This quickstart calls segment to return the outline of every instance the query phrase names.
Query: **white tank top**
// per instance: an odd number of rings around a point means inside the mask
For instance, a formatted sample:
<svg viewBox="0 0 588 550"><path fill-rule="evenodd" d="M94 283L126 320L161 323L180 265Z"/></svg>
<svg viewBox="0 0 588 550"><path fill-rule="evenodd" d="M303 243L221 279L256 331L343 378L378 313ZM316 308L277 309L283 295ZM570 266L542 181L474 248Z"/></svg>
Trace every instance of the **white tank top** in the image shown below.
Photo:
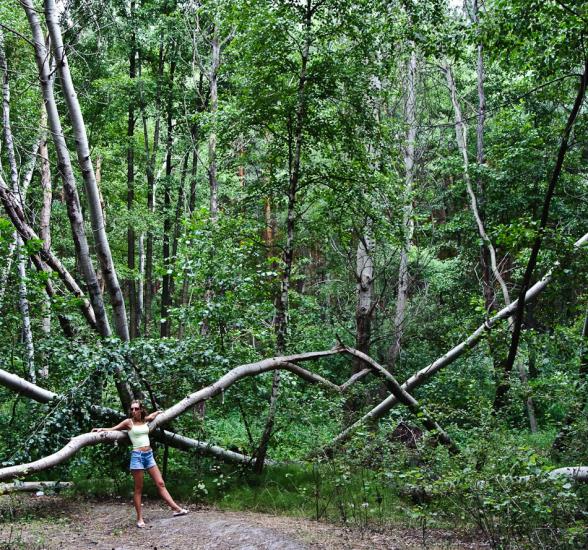
<svg viewBox="0 0 588 550"><path fill-rule="evenodd" d="M128 432L129 437L132 443L133 451L142 447L150 447L149 432L149 427L147 423L139 425L135 425L131 419L132 428Z"/></svg>

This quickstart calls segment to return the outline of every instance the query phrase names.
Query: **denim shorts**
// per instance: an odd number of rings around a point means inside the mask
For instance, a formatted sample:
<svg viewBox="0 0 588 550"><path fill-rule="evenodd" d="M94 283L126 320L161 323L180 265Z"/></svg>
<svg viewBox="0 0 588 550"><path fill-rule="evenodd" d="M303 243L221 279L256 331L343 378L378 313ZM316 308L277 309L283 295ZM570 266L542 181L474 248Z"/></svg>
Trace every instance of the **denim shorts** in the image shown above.
<svg viewBox="0 0 588 550"><path fill-rule="evenodd" d="M147 469L151 468L156 465L153 454L153 450L146 451L136 450L131 451L130 466L130 470L140 470Z"/></svg>

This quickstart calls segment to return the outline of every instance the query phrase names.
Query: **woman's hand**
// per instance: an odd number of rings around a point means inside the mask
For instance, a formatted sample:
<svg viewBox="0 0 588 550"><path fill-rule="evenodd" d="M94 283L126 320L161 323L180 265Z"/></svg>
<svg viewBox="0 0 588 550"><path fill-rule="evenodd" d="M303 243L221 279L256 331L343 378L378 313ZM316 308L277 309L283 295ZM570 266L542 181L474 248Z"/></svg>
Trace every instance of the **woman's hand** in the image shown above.
<svg viewBox="0 0 588 550"><path fill-rule="evenodd" d="M145 421L147 422L151 422L153 420L159 415L163 413L163 411L161 410L157 410L145 417Z"/></svg>

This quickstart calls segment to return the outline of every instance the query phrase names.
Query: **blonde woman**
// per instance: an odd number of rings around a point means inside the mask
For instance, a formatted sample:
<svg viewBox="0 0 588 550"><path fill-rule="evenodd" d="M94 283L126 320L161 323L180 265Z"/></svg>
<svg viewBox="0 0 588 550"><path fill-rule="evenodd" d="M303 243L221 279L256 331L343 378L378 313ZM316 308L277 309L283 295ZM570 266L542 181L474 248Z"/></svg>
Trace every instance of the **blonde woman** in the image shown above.
<svg viewBox="0 0 588 550"><path fill-rule="evenodd" d="M142 514L142 508L141 501L145 469L149 473L153 480L161 497L170 507L174 511L173 516L179 516L187 514L188 510L177 505L166 488L165 483L153 456L153 452L150 446L148 422L152 421L162 411L157 411L148 415L146 410L140 401L133 401L130 406L128 418L112 428L94 428L92 432L115 431L127 430L132 444L132 449L130 463L130 470L134 479L134 504L137 516L137 527L142 528L146 526Z"/></svg>

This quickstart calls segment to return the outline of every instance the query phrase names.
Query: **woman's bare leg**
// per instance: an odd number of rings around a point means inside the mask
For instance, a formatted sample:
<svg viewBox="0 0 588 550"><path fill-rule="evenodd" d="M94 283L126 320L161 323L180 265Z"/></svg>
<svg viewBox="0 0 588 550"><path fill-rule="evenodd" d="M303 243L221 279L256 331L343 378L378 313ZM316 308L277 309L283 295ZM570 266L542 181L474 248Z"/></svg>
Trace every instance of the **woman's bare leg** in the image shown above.
<svg viewBox="0 0 588 550"><path fill-rule="evenodd" d="M134 480L134 505L136 510L137 518L138 523L143 521L142 512L141 499L142 501L142 494L144 475L144 470L140 469L131 470Z"/></svg>
<svg viewBox="0 0 588 550"><path fill-rule="evenodd" d="M157 465L155 465L147 470L151 476L156 486L161 497L173 510L177 512L181 510L181 509L175 502L168 491L165 485L164 481Z"/></svg>

